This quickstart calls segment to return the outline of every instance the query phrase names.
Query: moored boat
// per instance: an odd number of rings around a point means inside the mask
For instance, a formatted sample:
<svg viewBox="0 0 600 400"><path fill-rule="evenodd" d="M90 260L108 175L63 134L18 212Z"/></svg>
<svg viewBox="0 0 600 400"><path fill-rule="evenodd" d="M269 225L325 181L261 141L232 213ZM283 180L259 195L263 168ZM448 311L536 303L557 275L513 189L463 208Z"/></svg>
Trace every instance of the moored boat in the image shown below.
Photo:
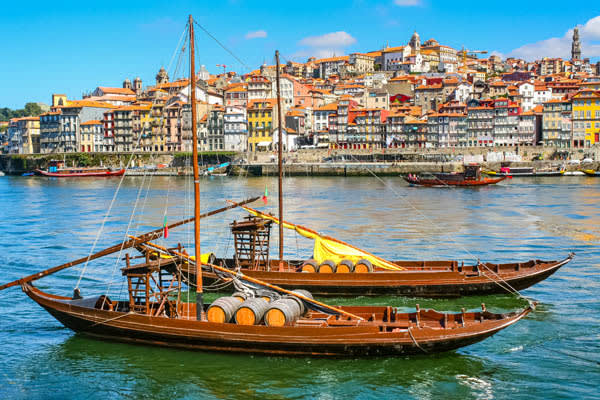
<svg viewBox="0 0 600 400"><path fill-rule="evenodd" d="M590 169L582 169L581 172L583 172L586 176L593 177L600 177L600 171L598 171Z"/></svg>
<svg viewBox="0 0 600 400"><path fill-rule="evenodd" d="M467 165L464 172L444 173L432 172L424 174L413 174L403 175L403 179L410 184L422 186L444 186L448 187L461 186L482 186L495 184L504 180L508 177L504 176L497 178L488 178L482 176L480 166L476 165Z"/></svg>
<svg viewBox="0 0 600 400"><path fill-rule="evenodd" d="M351 313L359 318L353 318L342 315L332 315L312 310L289 325L269 326L263 323L248 325L228 321L219 323L196 319L196 303L179 303L168 313L160 308L159 302L149 303L147 310L141 311L127 301L113 301L104 296L79 299L53 295L42 291L29 283L23 283L22 288L25 293L64 325L73 331L99 339L184 349L223 352L252 353L272 355L335 357L398 356L449 351L478 342L517 322L532 311L532 306L519 311L503 314L489 313L484 306L480 312L441 313L433 310L418 309L409 313L402 313L391 307L376 307L366 306L340 307L340 311Z"/></svg>
<svg viewBox="0 0 600 400"><path fill-rule="evenodd" d="M58 169L54 172L37 169L35 172L40 175L51 177L62 178L85 177L104 177L121 176L125 173L125 169L113 170L106 168L64 168L62 169Z"/></svg>
<svg viewBox="0 0 600 400"><path fill-rule="evenodd" d="M492 176L531 177L540 177L559 176L563 176L565 172L564 166L553 168L545 168L523 167L512 167L504 166L506 167L501 167L500 171L485 171L485 174Z"/></svg>
<svg viewBox="0 0 600 400"><path fill-rule="evenodd" d="M533 260L500 264L480 262L468 264L454 260L442 261L388 261L329 236L321 235L311 229L285 221L284 227L294 230L300 235L315 241L312 259L308 261L296 260L271 260L269 253L270 222L280 223L277 218L242 205L248 211L258 218L232 224L235 245L233 258L215 258L214 263L233 269L238 268L248 276L267 281L287 289L305 289L320 296L369 296L386 295L432 297L438 298L505 293L507 285L516 290L523 290L549 277L573 259L573 253L560 260ZM219 275L210 270L203 273L204 284L213 286L221 284ZM195 282L195 270L184 263L179 263L183 277L189 277L190 282ZM137 249L153 258L159 256L150 248L141 244ZM162 257L162 264L176 261L167 257Z"/></svg>

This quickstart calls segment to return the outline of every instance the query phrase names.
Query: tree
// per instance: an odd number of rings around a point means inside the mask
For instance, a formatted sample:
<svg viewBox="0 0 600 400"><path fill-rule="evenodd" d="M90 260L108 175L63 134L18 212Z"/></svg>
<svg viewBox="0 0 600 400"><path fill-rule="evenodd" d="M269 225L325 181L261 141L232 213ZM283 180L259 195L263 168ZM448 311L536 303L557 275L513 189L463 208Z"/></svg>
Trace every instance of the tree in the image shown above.
<svg viewBox="0 0 600 400"><path fill-rule="evenodd" d="M24 109L26 116L39 116L43 112L40 106L37 103L27 102Z"/></svg>
<svg viewBox="0 0 600 400"><path fill-rule="evenodd" d="M12 110L6 107L0 109L0 121L8 121L13 118L18 118L30 116L38 116L43 113L43 111L40 106L36 103L28 102L23 109Z"/></svg>

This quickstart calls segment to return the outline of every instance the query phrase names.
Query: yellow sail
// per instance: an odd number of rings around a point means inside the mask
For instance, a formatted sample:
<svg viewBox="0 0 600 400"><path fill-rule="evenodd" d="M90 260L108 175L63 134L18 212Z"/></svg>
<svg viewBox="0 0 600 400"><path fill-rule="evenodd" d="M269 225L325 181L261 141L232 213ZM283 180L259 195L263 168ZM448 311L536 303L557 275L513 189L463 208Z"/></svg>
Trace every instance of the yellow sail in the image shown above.
<svg viewBox="0 0 600 400"><path fill-rule="evenodd" d="M370 253L334 238L322 236L314 230L303 227L284 221L282 226L287 229L294 230L302 236L314 240L313 258L320 263L326 260L331 260L337 264L344 259L348 259L355 263L362 259L367 259L375 266L385 269L392 270L404 270L404 268ZM278 218L251 208L246 206L241 207L254 216L264 219L272 221L279 224Z"/></svg>

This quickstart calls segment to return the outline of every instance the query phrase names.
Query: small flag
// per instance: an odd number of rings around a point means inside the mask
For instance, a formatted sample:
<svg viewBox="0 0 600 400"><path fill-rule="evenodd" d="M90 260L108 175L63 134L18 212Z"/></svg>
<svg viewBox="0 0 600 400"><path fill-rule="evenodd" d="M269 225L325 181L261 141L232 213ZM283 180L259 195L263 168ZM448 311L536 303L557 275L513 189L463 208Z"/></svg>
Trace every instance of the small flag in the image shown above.
<svg viewBox="0 0 600 400"><path fill-rule="evenodd" d="M267 205L268 199L267 201L268 194L268 190L266 185L265 187L265 191L263 196L262 199L265 205Z"/></svg>
<svg viewBox="0 0 600 400"><path fill-rule="evenodd" d="M165 239L168 238L168 230L167 221L167 217L165 214L163 226L164 231L163 235Z"/></svg>

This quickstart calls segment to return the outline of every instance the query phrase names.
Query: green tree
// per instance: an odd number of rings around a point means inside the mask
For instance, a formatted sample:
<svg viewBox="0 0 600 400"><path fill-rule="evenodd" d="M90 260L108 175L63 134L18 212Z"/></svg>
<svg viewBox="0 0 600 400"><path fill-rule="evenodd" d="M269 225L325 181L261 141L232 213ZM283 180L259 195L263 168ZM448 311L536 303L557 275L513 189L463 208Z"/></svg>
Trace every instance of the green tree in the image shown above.
<svg viewBox="0 0 600 400"><path fill-rule="evenodd" d="M41 108L37 103L29 102L25 104L25 108L24 109L26 116L39 116L43 112Z"/></svg>

